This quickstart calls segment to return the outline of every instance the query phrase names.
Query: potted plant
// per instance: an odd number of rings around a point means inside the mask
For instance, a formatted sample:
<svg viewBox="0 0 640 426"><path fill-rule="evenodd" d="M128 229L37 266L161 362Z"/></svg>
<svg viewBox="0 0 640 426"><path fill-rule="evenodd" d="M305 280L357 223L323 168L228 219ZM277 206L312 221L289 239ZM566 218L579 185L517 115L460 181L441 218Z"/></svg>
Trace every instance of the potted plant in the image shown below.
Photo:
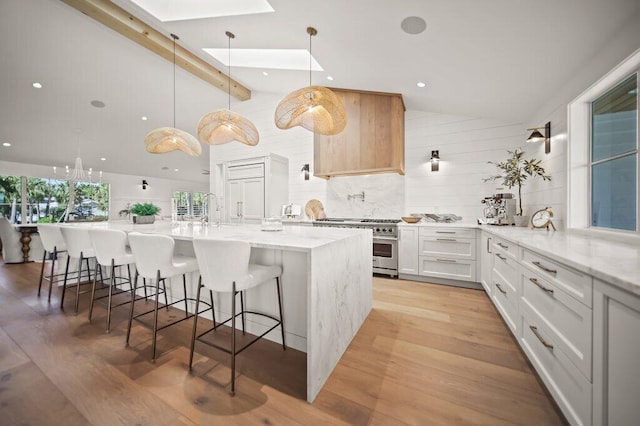
<svg viewBox="0 0 640 426"><path fill-rule="evenodd" d="M132 206L130 211L133 215L133 222L136 224L152 224L155 220L155 216L160 210L158 207L150 203L137 203Z"/></svg>
<svg viewBox="0 0 640 426"><path fill-rule="evenodd" d="M502 162L489 162L497 167L501 171L497 174L484 179L485 182L490 181L502 180L502 184L510 189L516 185L518 188L518 212L515 219L517 226L525 226L528 222L528 216L523 215L521 190L528 177L534 178L538 176L545 180L551 180L551 178L540 165L541 161L534 158L527 160L524 159L524 152L518 148L513 151L506 151L510 154L510 158Z"/></svg>

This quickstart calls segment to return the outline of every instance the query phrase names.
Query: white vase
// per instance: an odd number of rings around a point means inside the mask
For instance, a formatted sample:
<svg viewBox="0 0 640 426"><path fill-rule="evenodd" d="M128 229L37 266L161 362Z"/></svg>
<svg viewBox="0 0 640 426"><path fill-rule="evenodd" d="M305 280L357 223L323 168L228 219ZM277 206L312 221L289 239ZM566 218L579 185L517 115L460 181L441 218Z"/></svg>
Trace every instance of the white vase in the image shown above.
<svg viewBox="0 0 640 426"><path fill-rule="evenodd" d="M516 215L515 217L514 215L515 226L521 227L525 227L529 225L529 217L528 215L524 215L520 216Z"/></svg>

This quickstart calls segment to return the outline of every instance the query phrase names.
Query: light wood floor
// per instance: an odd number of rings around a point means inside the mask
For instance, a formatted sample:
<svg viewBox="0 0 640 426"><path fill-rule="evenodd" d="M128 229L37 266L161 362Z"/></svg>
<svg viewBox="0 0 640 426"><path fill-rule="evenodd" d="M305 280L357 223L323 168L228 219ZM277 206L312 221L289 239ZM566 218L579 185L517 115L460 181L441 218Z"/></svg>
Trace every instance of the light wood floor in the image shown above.
<svg viewBox="0 0 640 426"><path fill-rule="evenodd" d="M115 311L110 335L104 333L105 308L96 307L92 324L87 321L88 295L82 295L79 315L72 314L72 296L66 312L59 309L59 289L55 289L50 305L45 297L36 297L39 264L6 265L0 261L0 424L110 425L123 424L159 425L202 424L306 424L377 424L381 425L414 424L444 425L455 424L560 424L564 421L543 389L492 304L482 291L374 277L374 308L314 403L305 402L305 354L267 341L260 341L238 357L237 396L228 396L229 366L228 355L199 344L193 376L187 372L191 319L161 332L158 349L161 354L155 364L149 362L151 339L149 329L137 323L132 332L131 348L124 347L128 310L124 306ZM180 315L174 309L168 315Z"/></svg>

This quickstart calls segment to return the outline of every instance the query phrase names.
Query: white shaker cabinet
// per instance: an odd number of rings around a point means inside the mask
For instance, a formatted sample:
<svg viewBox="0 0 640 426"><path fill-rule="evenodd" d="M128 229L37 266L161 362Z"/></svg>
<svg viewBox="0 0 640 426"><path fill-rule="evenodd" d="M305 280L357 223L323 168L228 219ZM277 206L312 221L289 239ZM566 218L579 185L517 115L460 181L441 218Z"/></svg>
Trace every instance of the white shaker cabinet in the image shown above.
<svg viewBox="0 0 640 426"><path fill-rule="evenodd" d="M224 163L225 194L225 211L227 220L232 223L260 223L264 217L279 217L281 206L288 203L288 159L272 154L267 156L231 161Z"/></svg>
<svg viewBox="0 0 640 426"><path fill-rule="evenodd" d="M638 364L640 357L640 297L598 280L594 280L593 301L594 350L593 357L593 425L626 425L637 424L640 417L640 371Z"/></svg>
<svg viewBox="0 0 640 426"><path fill-rule="evenodd" d="M420 227L415 225L398 225L398 244L399 248L398 261L398 272L402 274L419 275L419 258L418 254L419 240L419 235Z"/></svg>

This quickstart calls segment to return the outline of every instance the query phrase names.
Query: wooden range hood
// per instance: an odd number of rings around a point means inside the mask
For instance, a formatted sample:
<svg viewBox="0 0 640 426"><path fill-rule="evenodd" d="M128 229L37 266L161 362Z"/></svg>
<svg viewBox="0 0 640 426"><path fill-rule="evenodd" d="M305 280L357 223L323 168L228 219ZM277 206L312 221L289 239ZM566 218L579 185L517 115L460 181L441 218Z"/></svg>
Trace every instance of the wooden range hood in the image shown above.
<svg viewBox="0 0 640 426"><path fill-rule="evenodd" d="M379 173L396 173L404 175L404 119L405 107L401 94L363 91L331 88L343 100L347 111L347 125L344 131L334 136L314 134L314 176L327 179L333 176L365 175Z"/></svg>

